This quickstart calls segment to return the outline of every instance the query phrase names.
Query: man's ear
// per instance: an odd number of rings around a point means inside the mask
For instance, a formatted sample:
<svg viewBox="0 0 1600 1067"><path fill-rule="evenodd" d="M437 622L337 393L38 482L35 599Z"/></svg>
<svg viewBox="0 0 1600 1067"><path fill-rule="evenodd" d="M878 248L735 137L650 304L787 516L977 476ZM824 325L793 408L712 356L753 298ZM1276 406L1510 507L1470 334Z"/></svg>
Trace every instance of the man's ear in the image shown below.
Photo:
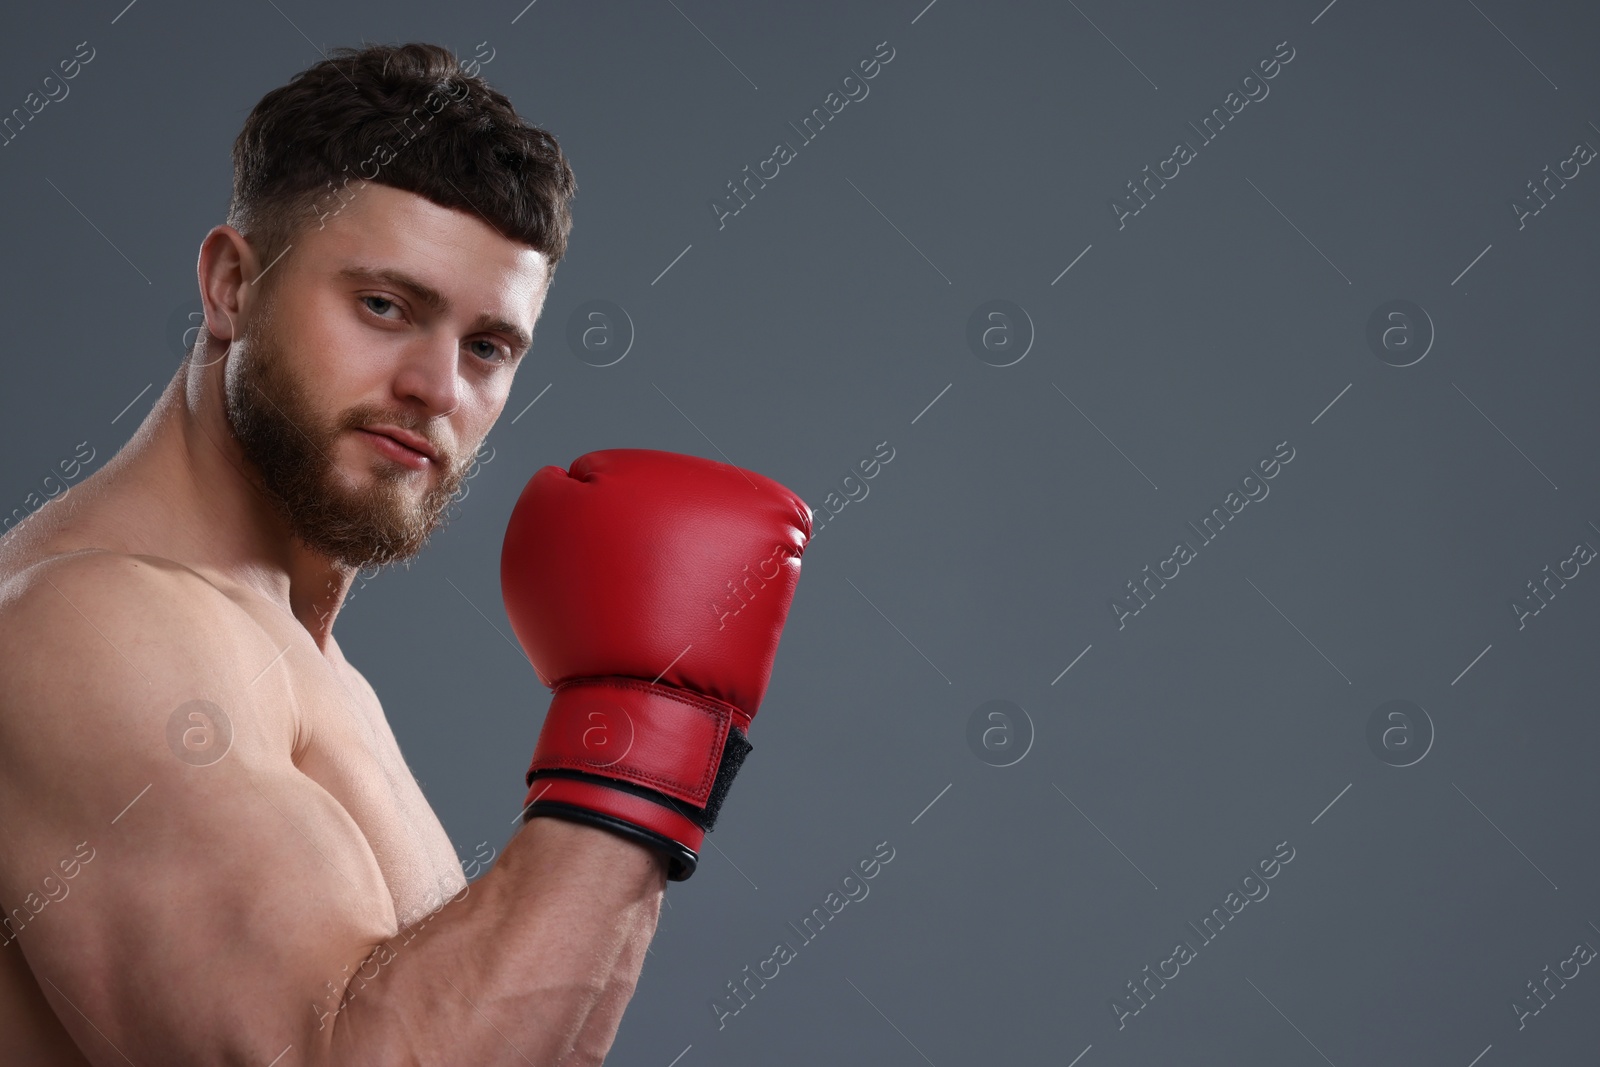
<svg viewBox="0 0 1600 1067"><path fill-rule="evenodd" d="M204 310L206 330L213 336L229 344L237 337L240 325L259 296L259 288L250 282L260 276L260 262L255 250L240 232L224 224L213 227L202 242L197 265L197 279Z"/></svg>

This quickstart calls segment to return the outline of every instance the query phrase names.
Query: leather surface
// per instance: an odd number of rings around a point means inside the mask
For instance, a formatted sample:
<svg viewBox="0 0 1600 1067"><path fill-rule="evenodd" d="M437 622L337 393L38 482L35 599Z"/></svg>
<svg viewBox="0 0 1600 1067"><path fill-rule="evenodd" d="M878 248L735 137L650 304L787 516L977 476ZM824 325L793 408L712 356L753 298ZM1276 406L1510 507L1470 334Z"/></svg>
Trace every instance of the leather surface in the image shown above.
<svg viewBox="0 0 1600 1067"><path fill-rule="evenodd" d="M709 795L730 725L735 722L748 732L749 716L739 709L689 692L633 679L584 679L563 684L557 691L541 731L530 769L564 768L623 778L703 808Z"/></svg>
<svg viewBox="0 0 1600 1067"><path fill-rule="evenodd" d="M732 724L746 733L765 693L812 526L810 508L790 490L761 474L702 458L655 450L621 449L587 453L567 468L544 466L526 484L509 519L501 557L502 592L511 626L543 683L556 691L529 768L573 770L628 781L704 809ZM697 850L704 832L687 818L649 800L595 783L536 777L528 799L541 795L636 822Z"/></svg>
<svg viewBox="0 0 1600 1067"><path fill-rule="evenodd" d="M554 802L594 810L653 831L678 842L697 854L703 842L704 833L692 820L652 801L596 783L569 779L548 778L535 780L524 804Z"/></svg>
<svg viewBox="0 0 1600 1067"><path fill-rule="evenodd" d="M792 491L759 474L702 458L655 450L619 449L588 453L574 461L569 471L551 465L537 471L524 488L509 520L501 560L502 591L513 630L545 684L553 688L570 679L618 675L655 681L707 695L753 714L764 696L782 628L800 571L800 558L811 529L811 510Z"/></svg>

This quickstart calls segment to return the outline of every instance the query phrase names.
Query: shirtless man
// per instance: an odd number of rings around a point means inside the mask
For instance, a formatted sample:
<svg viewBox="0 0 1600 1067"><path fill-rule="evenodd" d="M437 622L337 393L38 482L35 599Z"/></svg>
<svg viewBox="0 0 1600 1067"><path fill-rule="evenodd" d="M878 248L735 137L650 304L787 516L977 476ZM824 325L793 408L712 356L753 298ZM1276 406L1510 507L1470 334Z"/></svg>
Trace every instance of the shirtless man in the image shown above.
<svg viewBox="0 0 1600 1067"><path fill-rule="evenodd" d="M753 472L661 452L605 451L535 475L514 511L502 563L508 613L543 683L556 688L530 771L525 818L491 870L468 886L454 849L405 763L372 686L342 655L332 625L358 568L412 558L435 529L506 401L565 244L574 182L559 147L440 47L343 48L260 101L237 140L230 221L206 234L197 262L206 327L134 436L104 467L0 538L0 1062L7 1064L600 1064L634 990L668 879L685 878L744 751L811 524L803 503ZM739 559L775 567L777 588L719 616L688 588L731 589ZM585 760L598 721L627 734L627 751ZM641 633L701 642L675 662ZM468 683L446 715L471 718L477 696ZM731 471L747 496L716 513ZM614 561L584 557L598 544L621 552Z"/></svg>

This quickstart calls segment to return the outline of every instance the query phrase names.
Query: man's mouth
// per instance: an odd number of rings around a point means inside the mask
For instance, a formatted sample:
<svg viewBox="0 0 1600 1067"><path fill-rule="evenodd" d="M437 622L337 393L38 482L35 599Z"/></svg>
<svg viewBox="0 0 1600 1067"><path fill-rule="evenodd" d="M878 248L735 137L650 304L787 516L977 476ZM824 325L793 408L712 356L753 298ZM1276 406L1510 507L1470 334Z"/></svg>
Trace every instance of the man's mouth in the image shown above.
<svg viewBox="0 0 1600 1067"><path fill-rule="evenodd" d="M437 451L426 438L411 431L388 425L376 425L362 428L365 432L388 438L411 451L437 462L439 457Z"/></svg>
<svg viewBox="0 0 1600 1067"><path fill-rule="evenodd" d="M367 436L381 452L414 469L422 469L436 461L436 455L426 441L411 436L411 440L387 429L358 428L360 432ZM410 443L416 439L418 444Z"/></svg>

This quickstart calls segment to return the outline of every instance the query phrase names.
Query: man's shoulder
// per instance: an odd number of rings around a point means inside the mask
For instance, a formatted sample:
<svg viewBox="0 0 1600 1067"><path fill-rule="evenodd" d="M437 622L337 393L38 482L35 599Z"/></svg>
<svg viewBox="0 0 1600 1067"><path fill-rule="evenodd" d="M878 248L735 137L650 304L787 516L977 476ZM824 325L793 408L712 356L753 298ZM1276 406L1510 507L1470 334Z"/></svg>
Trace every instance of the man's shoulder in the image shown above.
<svg viewBox="0 0 1600 1067"><path fill-rule="evenodd" d="M260 766L292 752L297 723L294 699L282 677L261 677L277 651L270 637L238 604L195 570L163 557L86 550L39 561L0 585L0 775L41 786L68 768L138 766L155 776L182 773L185 764L172 761L174 737L188 744L197 710L207 724L231 722L231 750L247 764Z"/></svg>
<svg viewBox="0 0 1600 1067"><path fill-rule="evenodd" d="M83 549L42 556L0 574L0 628L27 631L64 605L71 609L77 602L74 592L96 608L147 609L153 613L176 613L175 622L184 617L190 609L204 609L208 601L219 608L226 599L213 584L189 567L162 557L100 549Z"/></svg>
<svg viewBox="0 0 1600 1067"><path fill-rule="evenodd" d="M199 657L216 667L225 668L231 651L266 640L233 600L195 570L164 557L91 549L43 557L5 575L0 582L0 679L13 682L40 671L70 671L77 680L91 680L106 663L151 682L149 670L171 669L175 663Z"/></svg>

